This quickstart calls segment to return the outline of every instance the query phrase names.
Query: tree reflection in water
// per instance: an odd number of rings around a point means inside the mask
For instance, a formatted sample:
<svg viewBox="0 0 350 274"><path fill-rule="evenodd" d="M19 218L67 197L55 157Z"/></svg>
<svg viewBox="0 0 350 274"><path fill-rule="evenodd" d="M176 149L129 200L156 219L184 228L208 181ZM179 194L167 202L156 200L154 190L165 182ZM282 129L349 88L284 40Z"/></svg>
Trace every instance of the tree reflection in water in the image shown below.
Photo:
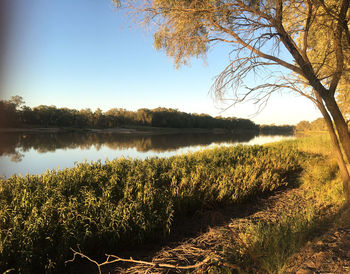
<svg viewBox="0 0 350 274"><path fill-rule="evenodd" d="M105 133L79 133L75 132L67 133L46 133L42 134L32 133L0 133L0 156L10 156L12 162L18 162L22 160L25 152L33 149L40 153L54 152L58 149L88 149L95 147L98 151L103 145L113 150L117 150L135 148L139 152L144 152L153 151L158 153L175 150L191 146L204 146L212 144L246 142L252 139L257 135L256 132L250 132L248 131L240 134L224 133L194 133L172 134L155 134L149 135Z"/></svg>

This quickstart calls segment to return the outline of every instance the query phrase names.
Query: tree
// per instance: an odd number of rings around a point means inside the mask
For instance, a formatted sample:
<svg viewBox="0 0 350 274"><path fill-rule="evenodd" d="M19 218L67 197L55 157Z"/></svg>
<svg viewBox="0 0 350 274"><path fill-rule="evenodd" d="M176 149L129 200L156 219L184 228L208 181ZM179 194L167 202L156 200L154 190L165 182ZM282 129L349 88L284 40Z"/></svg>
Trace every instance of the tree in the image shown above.
<svg viewBox="0 0 350 274"><path fill-rule="evenodd" d="M24 105L25 102L24 101L22 97L17 95L15 96L11 96L10 101L9 99L9 103L13 103L16 107L17 110L19 108L19 106Z"/></svg>
<svg viewBox="0 0 350 274"><path fill-rule="evenodd" d="M265 104L272 92L282 89L295 91L313 102L321 112L327 125L341 173L345 195L350 201L350 177L344 161L350 161L350 138L347 125L336 100L338 85L349 69L346 59L350 49L349 13L350 0L159 0L131 1L122 2L126 7L133 9L145 24L155 24L154 44L157 49L165 50L166 54L172 57L176 65L187 64L192 56L204 57L211 46L224 43L231 47L228 65L216 79L213 85L213 91L217 99L225 101L231 99L233 104L252 98L256 104ZM253 87L246 85L247 77L252 74L258 75L262 71L269 77Z"/></svg>
<svg viewBox="0 0 350 274"><path fill-rule="evenodd" d="M296 126L296 130L299 131L307 131L311 130L311 125L309 121L300 121Z"/></svg>
<svg viewBox="0 0 350 274"><path fill-rule="evenodd" d="M311 122L311 129L315 131L323 131L327 130L326 124L324 119L323 118L319 118Z"/></svg>
<svg viewBox="0 0 350 274"><path fill-rule="evenodd" d="M0 100L0 127L9 127L15 125L17 122L17 118L16 105L13 103L9 101L4 100Z"/></svg>

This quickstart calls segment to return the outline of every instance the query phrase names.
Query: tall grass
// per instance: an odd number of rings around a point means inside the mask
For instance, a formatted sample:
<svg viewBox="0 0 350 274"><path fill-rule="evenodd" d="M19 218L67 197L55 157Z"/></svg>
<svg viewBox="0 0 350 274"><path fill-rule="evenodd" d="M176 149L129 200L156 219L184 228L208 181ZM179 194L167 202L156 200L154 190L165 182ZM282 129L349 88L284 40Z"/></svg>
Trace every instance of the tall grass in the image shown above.
<svg viewBox="0 0 350 274"><path fill-rule="evenodd" d="M336 216L337 209L341 206L343 200L341 182L338 178L331 178L332 170L326 173L322 169L313 173L317 176L310 178L308 174L307 179L316 180L320 178L324 182L316 181L310 181L306 182L308 191L299 199L290 201L290 209L284 212L277 221L271 222L265 222L251 223L247 225L246 229L240 236L240 243L244 253L249 255L243 266L250 266L247 270L254 266L259 269L269 273L283 273L288 261L293 254L297 252L309 241L325 232ZM334 207L332 211L327 212L330 207ZM324 164L323 169L327 169Z"/></svg>
<svg viewBox="0 0 350 274"><path fill-rule="evenodd" d="M109 251L115 251L122 247L153 241L166 236L170 233L173 222L201 208L238 203L286 185L288 176L300 171L304 156L289 147L283 148L255 146L236 146L238 147L218 148L172 157L168 159L152 158L144 160L119 159L103 164L99 162L77 164L74 168L57 171L52 170L40 175L15 176L0 180L0 269L15 269L16 273L65 271L63 262L71 256L69 248L79 244L82 250L94 258Z"/></svg>
<svg viewBox="0 0 350 274"><path fill-rule="evenodd" d="M333 149L331 144L329 135L324 133L322 134L318 134L304 137L291 140L287 140L282 142L276 145L285 146L287 146L295 149L301 152L304 152L310 154L315 154L325 156L332 156L333 154Z"/></svg>
<svg viewBox="0 0 350 274"><path fill-rule="evenodd" d="M294 140L289 140L273 145L274 147L285 148L289 147L307 154L303 165L304 169L300 176L300 193L288 201L288 209L284 209L277 220L267 221L262 220L258 222L252 221L247 222L241 227L238 238L233 236L232 232L224 229L222 232L224 256L228 262L238 262L243 272L252 272L283 273L292 255L299 251L306 243L326 231L335 220L338 215L338 211L344 203L343 189L336 162L331 156L330 144L328 136L321 136L311 136Z"/></svg>

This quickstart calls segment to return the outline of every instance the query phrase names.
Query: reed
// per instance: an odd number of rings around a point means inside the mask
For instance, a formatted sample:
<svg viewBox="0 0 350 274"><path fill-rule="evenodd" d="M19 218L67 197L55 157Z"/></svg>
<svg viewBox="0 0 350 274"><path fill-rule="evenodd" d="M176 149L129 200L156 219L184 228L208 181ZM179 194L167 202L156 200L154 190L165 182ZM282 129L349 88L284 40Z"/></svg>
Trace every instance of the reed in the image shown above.
<svg viewBox="0 0 350 274"><path fill-rule="evenodd" d="M302 170L304 155L296 150L289 147L238 146L217 148L168 158L151 158L144 160L118 159L104 163L99 162L81 163L72 168L61 170L51 170L39 175L14 176L0 180L0 269L13 269L17 272L50 272L63 271L65 262L71 255L70 248L79 244L81 249L88 254L95 257L111 251L115 251L123 247L148 242L154 242L169 235L174 220L181 220L181 216L192 214L197 210L208 207L239 203L263 193L271 192L280 187L288 184L288 177Z"/></svg>

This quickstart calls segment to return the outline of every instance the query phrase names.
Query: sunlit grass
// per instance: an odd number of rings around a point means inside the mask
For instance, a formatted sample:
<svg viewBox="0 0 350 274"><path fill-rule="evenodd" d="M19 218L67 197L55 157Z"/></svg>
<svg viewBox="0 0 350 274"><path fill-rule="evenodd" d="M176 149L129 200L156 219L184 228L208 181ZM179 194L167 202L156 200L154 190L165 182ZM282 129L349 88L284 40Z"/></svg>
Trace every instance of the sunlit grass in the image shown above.
<svg viewBox="0 0 350 274"><path fill-rule="evenodd" d="M343 201L341 181L335 176L333 168L327 168L327 162L322 162L322 167L312 171L312 175L306 171L302 177L303 183L302 187L305 191L301 199L292 201L290 205L290 209L283 213L277 222L263 222L255 224L253 223L249 224L244 232L240 234L242 247L245 253L250 255L247 261L251 260L257 269L261 269L269 273L283 273L285 267L290 257L304 246L309 241L325 232L336 216L339 209ZM330 213L325 215L325 210L330 207L334 207Z"/></svg>
<svg viewBox="0 0 350 274"><path fill-rule="evenodd" d="M119 159L103 163L79 163L75 167L62 170L51 170L41 175L13 176L9 179L0 181L0 268L8 269L13 267L22 272L63 270L63 261L70 256L69 248L78 245L85 251L96 256L122 247L157 241L167 236L171 230L174 220L181 222L181 218L198 210L237 203L251 199L263 193L268 193L288 184L287 176L301 171L302 156L295 150L254 146L235 146L210 149L167 158L151 158L143 160Z"/></svg>
<svg viewBox="0 0 350 274"><path fill-rule="evenodd" d="M297 149L302 152L314 154L320 154L326 156L331 156L333 153L333 149L331 144L329 135L325 133L321 134L322 133L314 135L313 135L305 137L294 139L296 140L285 140L287 141L281 143L281 145L285 146L289 146Z"/></svg>
<svg viewBox="0 0 350 274"><path fill-rule="evenodd" d="M222 252L228 262L236 261L249 272L253 269L261 269L267 272L277 272L282 271L289 257L327 226L323 225L332 214L324 215L324 209L332 208L334 213L343 203L341 184L336 163L330 157L330 146L326 136L314 136L303 139L289 140L266 146L244 146L215 148L168 158L151 158L144 160L121 159L102 163L81 163L72 168L61 170L52 170L40 175L34 175L23 177L14 176L0 181L0 267L4 269L14 268L21 272L40 271L63 271L63 263L70 255L70 248L79 244L84 251L94 257L109 251L116 251L120 247L155 241L167 236L171 232L174 220L181 222L182 217L202 209L222 206L254 199L263 193L269 193L285 185L300 186L301 194L279 216L278 220L263 222L250 222L241 227L239 238L232 239L228 231L223 230Z"/></svg>
<svg viewBox="0 0 350 274"><path fill-rule="evenodd" d="M304 164L304 169L299 179L301 194L293 199L289 201L288 209L283 211L277 220L271 221L248 222L241 227L238 239L232 236L231 232L227 230L223 230L223 236L227 238L222 244L225 251L224 255L229 262L235 261L239 263L243 272L262 271L268 273L284 273L285 269L288 264L291 257L297 252L309 241L325 232L329 227L339 216L339 210L345 202L342 189L342 182L340 178L336 162L331 157L329 138L324 135L319 135L293 140L288 140L271 146L284 147L289 147L309 154Z"/></svg>

